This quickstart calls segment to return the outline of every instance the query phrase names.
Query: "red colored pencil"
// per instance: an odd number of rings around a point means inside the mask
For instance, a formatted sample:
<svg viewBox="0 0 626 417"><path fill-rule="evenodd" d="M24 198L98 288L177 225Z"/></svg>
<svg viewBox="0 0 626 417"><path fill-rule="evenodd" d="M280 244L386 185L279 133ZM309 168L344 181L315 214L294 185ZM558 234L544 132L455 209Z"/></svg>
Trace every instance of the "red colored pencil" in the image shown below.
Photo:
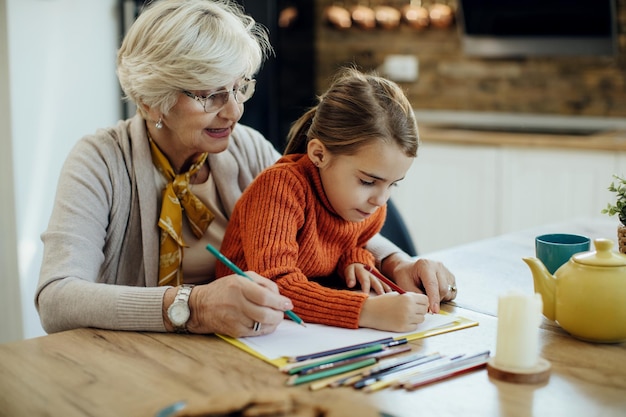
<svg viewBox="0 0 626 417"><path fill-rule="evenodd" d="M369 272L371 273L384 283L400 294L404 294L406 291L401 288L396 284L388 278L383 275L375 269L368 265L365 265L365 269Z"/></svg>

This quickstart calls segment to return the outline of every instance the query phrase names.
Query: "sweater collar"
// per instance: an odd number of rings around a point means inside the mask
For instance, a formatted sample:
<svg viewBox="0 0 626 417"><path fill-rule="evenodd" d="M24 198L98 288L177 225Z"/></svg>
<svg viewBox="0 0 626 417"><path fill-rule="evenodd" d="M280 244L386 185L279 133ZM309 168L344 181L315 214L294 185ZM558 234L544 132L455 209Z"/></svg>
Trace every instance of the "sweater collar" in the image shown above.
<svg viewBox="0 0 626 417"><path fill-rule="evenodd" d="M312 186L312 190L326 210L335 215L339 216L338 214L332 206L324 190L319 169L310 159L307 154L290 154L282 157L278 162L289 162L294 163L300 167L308 179Z"/></svg>

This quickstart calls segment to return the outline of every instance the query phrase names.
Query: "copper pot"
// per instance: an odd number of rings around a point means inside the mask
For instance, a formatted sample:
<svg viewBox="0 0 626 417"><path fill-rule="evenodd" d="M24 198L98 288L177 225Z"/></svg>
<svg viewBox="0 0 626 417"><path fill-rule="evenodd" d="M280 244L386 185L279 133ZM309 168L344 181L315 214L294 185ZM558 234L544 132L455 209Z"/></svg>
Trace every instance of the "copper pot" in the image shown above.
<svg viewBox="0 0 626 417"><path fill-rule="evenodd" d="M278 26L284 29L292 27L297 20L299 14L298 9L294 6L288 6L284 8L279 12L278 22Z"/></svg>
<svg viewBox="0 0 626 417"><path fill-rule="evenodd" d="M343 7L336 5L331 5L325 9L325 17L328 22L336 28L341 29L349 29L352 25L352 20L351 15L349 11Z"/></svg>
<svg viewBox="0 0 626 417"><path fill-rule="evenodd" d="M454 13L452 9L449 5L442 3L435 3L429 7L429 12L430 22L432 26L439 28L446 28L452 25L454 18Z"/></svg>
<svg viewBox="0 0 626 417"><path fill-rule="evenodd" d="M355 24L364 29L372 29L376 27L376 18L374 10L371 8L360 4L351 8L351 14L352 20Z"/></svg>
<svg viewBox="0 0 626 417"><path fill-rule="evenodd" d="M430 22L429 10L422 6L420 0L416 1L412 0L409 5L404 6L402 9L402 14L403 20L411 27L420 30L424 29L429 26Z"/></svg>
<svg viewBox="0 0 626 417"><path fill-rule="evenodd" d="M401 20L401 14L399 10L393 7L389 6L382 6L382 5L374 8L376 22L378 26L384 29L393 29L397 28L400 24Z"/></svg>

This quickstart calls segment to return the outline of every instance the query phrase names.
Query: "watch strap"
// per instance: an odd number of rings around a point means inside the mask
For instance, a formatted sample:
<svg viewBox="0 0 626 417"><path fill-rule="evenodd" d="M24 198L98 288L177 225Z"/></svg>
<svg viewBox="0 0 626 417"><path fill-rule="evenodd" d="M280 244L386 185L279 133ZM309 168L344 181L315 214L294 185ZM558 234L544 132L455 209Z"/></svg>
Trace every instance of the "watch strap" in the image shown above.
<svg viewBox="0 0 626 417"><path fill-rule="evenodd" d="M186 304L189 309L189 301L190 295L194 285L188 284L184 284L179 287L175 298L172 304L178 303L182 303ZM173 323L171 323L174 328L175 332L180 333L188 333L187 326L187 321L181 325L177 325Z"/></svg>

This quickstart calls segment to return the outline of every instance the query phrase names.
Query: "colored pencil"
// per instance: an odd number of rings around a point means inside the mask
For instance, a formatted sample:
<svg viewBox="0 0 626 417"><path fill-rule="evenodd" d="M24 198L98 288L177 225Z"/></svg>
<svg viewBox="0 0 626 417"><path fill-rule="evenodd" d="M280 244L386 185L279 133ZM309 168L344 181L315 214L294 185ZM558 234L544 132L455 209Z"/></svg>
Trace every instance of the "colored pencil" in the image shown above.
<svg viewBox="0 0 626 417"><path fill-rule="evenodd" d="M412 347L408 346L402 346L397 348L388 348L382 347L382 349L367 354L363 354L341 360L333 361L314 366L310 366L302 368L296 372L290 372L290 374L308 374L317 372L335 367L341 366L361 360L366 359L373 358L377 359L377 363L382 358L399 354L400 353L409 351Z"/></svg>
<svg viewBox="0 0 626 417"><path fill-rule="evenodd" d="M398 378L397 377L391 386L399 387L409 380L420 376L426 374L448 368L453 362L460 360L465 356L462 354L460 355L456 355L452 357L446 356L420 367L409 370Z"/></svg>
<svg viewBox="0 0 626 417"><path fill-rule="evenodd" d="M369 272L371 273L384 283L400 294L404 294L406 291L404 290L395 283L388 278L383 275L375 269L368 265L365 265L365 269Z"/></svg>
<svg viewBox="0 0 626 417"><path fill-rule="evenodd" d="M312 373L325 368L323 367L331 367L339 363L352 359L363 360L363 356L368 354L382 352L385 346L381 344L378 344L347 352L337 356L333 356L332 358L320 359L312 363L292 368L286 372L291 375L295 374Z"/></svg>
<svg viewBox="0 0 626 417"><path fill-rule="evenodd" d="M352 378L359 378L362 374L363 371L368 369L375 365L370 365L370 366L342 373L342 374L332 376L321 379L313 382L309 385L309 389L314 391L329 387L336 387L344 385L348 385L341 383L345 380L348 380Z"/></svg>
<svg viewBox="0 0 626 417"><path fill-rule="evenodd" d="M294 375L287 380L287 385L299 385L305 383L310 382L331 376L351 371L357 369L372 365L376 363L376 358L370 358L358 362L335 368L311 374L303 375Z"/></svg>
<svg viewBox="0 0 626 417"><path fill-rule="evenodd" d="M315 359L310 359L297 362L290 362L284 365L279 368L280 372L289 373L290 370L301 367L309 365L309 366L320 362L321 358L313 358ZM339 354L330 355L323 358L325 360L339 360L345 353L337 353Z"/></svg>
<svg viewBox="0 0 626 417"><path fill-rule="evenodd" d="M460 359L464 355L457 355L453 356L444 356L429 362L398 371L392 369L393 372L389 373L373 383L362 388L366 392L373 392L392 386L401 386L403 382L407 381L410 378L422 373L429 372L439 367L447 365L449 362Z"/></svg>
<svg viewBox="0 0 626 417"><path fill-rule="evenodd" d="M358 389L365 388L375 384L380 381L388 379L393 376L402 375L431 362L439 360L442 356L438 353L433 353L399 365L390 368L379 372L364 376L362 379L354 383L353 386Z"/></svg>
<svg viewBox="0 0 626 417"><path fill-rule="evenodd" d="M357 382L363 379L365 376L370 375L373 369L378 367L380 363L384 362L386 359L380 359L384 356L380 356L377 364L362 370L359 373L351 375L343 375L330 382L329 386L333 387L346 386L353 386ZM405 347L395 348L390 349L389 354L383 357L398 355L407 352L411 350L410 345ZM380 353L386 353L385 351ZM391 352L393 350L396 352Z"/></svg>
<svg viewBox="0 0 626 417"><path fill-rule="evenodd" d="M223 263L230 269L237 274L244 277L253 282L255 281L250 277L225 256L210 244L206 245L206 249L210 252L219 260ZM295 322L306 328L304 321L291 310L288 310L284 313Z"/></svg>
<svg viewBox="0 0 626 417"><path fill-rule="evenodd" d="M299 362L288 363L278 368L282 373L290 374L292 369L299 368L303 368L307 366L314 366L325 362L340 361L344 357L345 353L338 353L338 354L329 356L319 359L311 359ZM406 352L411 351L411 346L407 345L387 348L379 352L370 353L360 357L365 358L369 357L384 358Z"/></svg>
<svg viewBox="0 0 626 417"><path fill-rule="evenodd" d="M442 380L446 379L478 369L485 367L489 359L486 359L479 362L472 363L461 366L447 371L443 371L440 373L433 374L429 374L428 377L414 383L408 386L406 385L403 387L408 390L414 390L420 387Z"/></svg>
<svg viewBox="0 0 626 417"><path fill-rule="evenodd" d="M287 358L289 362L300 362L306 360L319 358L332 355L346 352L378 344L382 344L387 345L397 341L391 337L381 339L338 348L309 354L291 357Z"/></svg>
<svg viewBox="0 0 626 417"><path fill-rule="evenodd" d="M303 368L308 366L312 366L324 363L332 362L341 360L351 356L353 351L349 351L322 357L310 359L297 362L290 362L284 365L279 368L280 371L286 373L290 373L290 371L296 368Z"/></svg>
<svg viewBox="0 0 626 417"><path fill-rule="evenodd" d="M362 370L357 374L349 375L342 375L342 377L335 380L331 382L329 386L334 388L342 386L353 386L355 383L363 378L363 374L376 365L371 366Z"/></svg>
<svg viewBox="0 0 626 417"><path fill-rule="evenodd" d="M427 357L428 356L421 353L414 353L414 354L388 359L383 361L379 361L379 363L364 376L367 376L377 374L397 366L402 365L406 363L413 362Z"/></svg>
<svg viewBox="0 0 626 417"><path fill-rule="evenodd" d="M479 368L486 366L489 359L489 350L475 355L469 356L465 356L459 359L437 367L429 371L421 373L405 381L401 386L409 390L412 390L428 384Z"/></svg>

